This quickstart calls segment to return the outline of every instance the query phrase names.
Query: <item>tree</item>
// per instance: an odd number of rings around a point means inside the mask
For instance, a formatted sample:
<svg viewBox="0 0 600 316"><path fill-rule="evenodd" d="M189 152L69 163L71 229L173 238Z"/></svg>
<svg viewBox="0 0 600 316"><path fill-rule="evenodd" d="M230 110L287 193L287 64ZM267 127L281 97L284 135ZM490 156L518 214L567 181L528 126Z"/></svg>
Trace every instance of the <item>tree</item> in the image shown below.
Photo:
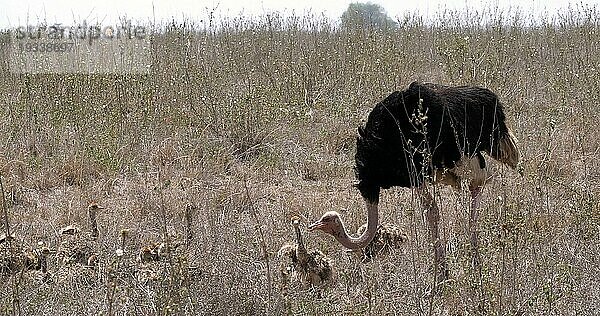
<svg viewBox="0 0 600 316"><path fill-rule="evenodd" d="M372 2L362 3L356 2L349 5L347 10L343 13L341 18L343 27L347 28L368 27L375 29L380 29L397 28L397 23L388 16L384 8L377 4L371 3Z"/></svg>

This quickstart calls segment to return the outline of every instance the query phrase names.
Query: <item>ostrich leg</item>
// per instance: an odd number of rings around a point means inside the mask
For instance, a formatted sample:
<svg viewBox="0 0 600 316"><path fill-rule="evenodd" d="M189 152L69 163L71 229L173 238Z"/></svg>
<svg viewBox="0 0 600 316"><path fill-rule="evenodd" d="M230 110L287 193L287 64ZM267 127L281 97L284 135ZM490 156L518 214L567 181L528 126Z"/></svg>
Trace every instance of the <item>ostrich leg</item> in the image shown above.
<svg viewBox="0 0 600 316"><path fill-rule="evenodd" d="M480 259L478 247L478 225L477 225L479 213L480 205L481 194L483 187L481 186L470 187L471 197L472 199L471 204L471 208L469 224L470 236L470 240L472 252L472 262L473 268L478 268L480 264Z"/></svg>
<svg viewBox="0 0 600 316"><path fill-rule="evenodd" d="M430 237L434 250L434 265L438 274L438 279L445 280L448 278L448 271L445 259L445 245L440 238L439 233L439 225L440 213L436 202L433 196L429 191L426 184L422 184L417 190L423 206L426 210L426 216L429 228Z"/></svg>

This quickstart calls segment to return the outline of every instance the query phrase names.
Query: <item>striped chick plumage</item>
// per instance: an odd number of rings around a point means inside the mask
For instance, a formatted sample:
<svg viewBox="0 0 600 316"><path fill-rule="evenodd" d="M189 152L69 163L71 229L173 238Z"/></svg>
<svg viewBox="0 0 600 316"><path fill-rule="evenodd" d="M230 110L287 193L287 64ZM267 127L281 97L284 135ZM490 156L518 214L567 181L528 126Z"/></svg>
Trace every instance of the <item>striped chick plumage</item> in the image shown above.
<svg viewBox="0 0 600 316"><path fill-rule="evenodd" d="M315 250L307 251L304 245L298 219L294 218L292 222L295 230L297 240L297 244L287 244L281 247L278 253L279 258L282 263L281 268L281 274L285 283L298 280L304 287L317 286L323 285L332 280L333 276L332 261L319 250Z"/></svg>
<svg viewBox="0 0 600 316"><path fill-rule="evenodd" d="M407 234L399 227L395 225L386 223L379 226L374 237L370 243L364 248L351 251L351 252L360 253L362 263L366 263L370 262L377 257L384 255L388 255L396 249L400 249L408 240ZM358 228L357 235L361 235L366 229L366 224Z"/></svg>
<svg viewBox="0 0 600 316"><path fill-rule="evenodd" d="M95 251L98 237L99 234L96 219L98 210L104 209L96 203L91 203L88 207L87 211L90 228L90 232L81 232L78 227L71 225L65 227L60 230L61 238L62 240L58 248L57 253L58 257L62 259L62 264L72 264L77 263L86 266L95 266L97 255Z"/></svg>

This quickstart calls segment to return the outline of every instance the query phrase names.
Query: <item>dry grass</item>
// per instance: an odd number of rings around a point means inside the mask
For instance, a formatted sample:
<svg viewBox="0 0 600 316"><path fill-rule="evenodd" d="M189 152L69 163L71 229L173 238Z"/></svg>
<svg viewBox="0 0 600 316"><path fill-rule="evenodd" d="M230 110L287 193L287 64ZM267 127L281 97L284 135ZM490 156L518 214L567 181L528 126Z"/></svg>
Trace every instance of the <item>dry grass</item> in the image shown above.
<svg viewBox="0 0 600 316"><path fill-rule="evenodd" d="M600 126L597 108L600 97L600 23L596 8L579 7L530 28L527 16L507 12L447 13L428 25L419 17L406 17L397 31L344 31L318 16L286 17L272 15L252 20L241 18L226 20L210 28L185 24L166 27L153 40L154 69L148 76L13 75L2 58L0 64L0 169L5 188L9 222L19 244L35 245L39 240L52 249L60 243L59 228L73 223L86 228L86 205L95 200L105 207L98 215L100 236L96 243L99 260L97 268L64 267L50 255L50 279L41 281L28 272L0 276L0 314L36 315L85 314L278 314L591 315L600 313L600 185ZM443 285L438 295L432 295L432 257L420 208L409 189L386 190L382 197L382 220L410 228L410 241L404 249L365 266L348 256L329 236L305 233L308 248L319 248L335 261L336 281L322 293L292 291L288 310L281 298L275 252L293 237L288 218L295 213L311 221L327 210L350 209L343 216L354 230L364 222L361 198L352 185L355 129L377 101L414 80L487 86L504 100L509 123L519 140L524 160L523 178L495 164L498 176L485 188L480 228L482 270L470 269L466 194L438 189L442 212L442 233L447 242L453 280ZM134 259L143 246L160 241L184 243L158 263L144 267ZM131 229L122 257L117 256L121 229ZM2 50L9 37L1 36Z"/></svg>

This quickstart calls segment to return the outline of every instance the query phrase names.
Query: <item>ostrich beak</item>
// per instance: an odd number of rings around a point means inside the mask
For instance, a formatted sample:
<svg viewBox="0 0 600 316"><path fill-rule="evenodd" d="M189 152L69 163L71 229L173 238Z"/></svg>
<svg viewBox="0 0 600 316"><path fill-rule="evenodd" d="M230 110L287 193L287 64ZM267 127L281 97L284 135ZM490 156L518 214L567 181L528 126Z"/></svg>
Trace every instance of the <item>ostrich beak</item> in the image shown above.
<svg viewBox="0 0 600 316"><path fill-rule="evenodd" d="M310 231L321 229L325 226L325 224L319 220L319 221L313 223L307 227L307 230Z"/></svg>

